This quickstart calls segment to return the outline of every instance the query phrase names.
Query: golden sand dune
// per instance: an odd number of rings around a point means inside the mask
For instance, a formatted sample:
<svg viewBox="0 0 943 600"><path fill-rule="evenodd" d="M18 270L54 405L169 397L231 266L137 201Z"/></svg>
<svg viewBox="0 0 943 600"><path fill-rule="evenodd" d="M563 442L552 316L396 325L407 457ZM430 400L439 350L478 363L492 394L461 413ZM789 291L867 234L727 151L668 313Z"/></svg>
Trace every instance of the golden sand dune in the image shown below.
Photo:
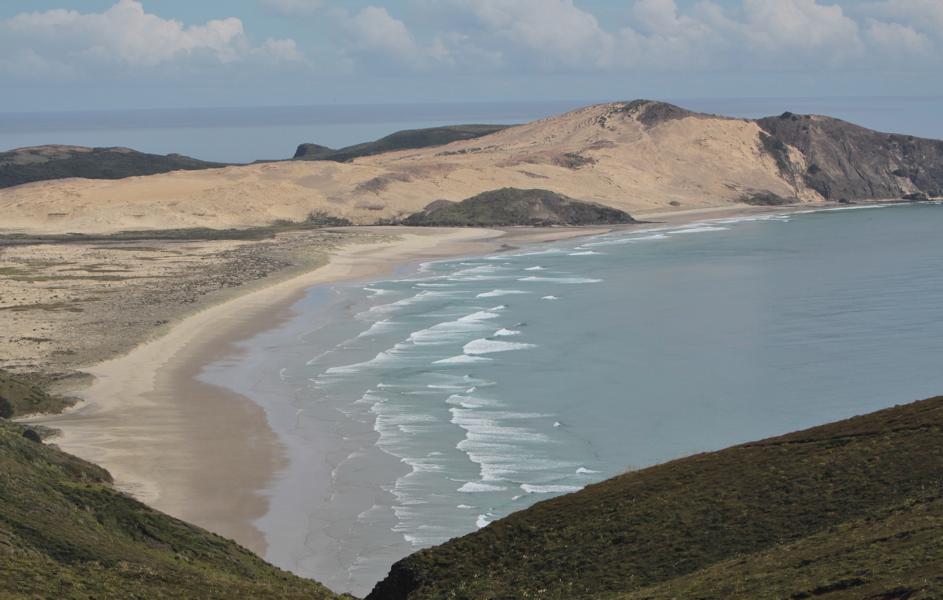
<svg viewBox="0 0 943 600"><path fill-rule="evenodd" d="M819 194L784 179L774 159L763 150L760 127L752 121L697 114L659 103L636 102L596 105L477 138L436 147L388 153L344 163L312 161L290 161L196 171L183 171L117 180L66 179L29 184L0 190L0 229L53 232L103 232L132 229L194 227L228 228L268 224L277 219L304 220L311 212L322 212L363 224L408 215L439 199L460 200L484 191L503 187L542 188L636 213L729 206L751 192L768 192L802 201L821 201ZM803 156L790 148L792 161L802 163Z"/></svg>

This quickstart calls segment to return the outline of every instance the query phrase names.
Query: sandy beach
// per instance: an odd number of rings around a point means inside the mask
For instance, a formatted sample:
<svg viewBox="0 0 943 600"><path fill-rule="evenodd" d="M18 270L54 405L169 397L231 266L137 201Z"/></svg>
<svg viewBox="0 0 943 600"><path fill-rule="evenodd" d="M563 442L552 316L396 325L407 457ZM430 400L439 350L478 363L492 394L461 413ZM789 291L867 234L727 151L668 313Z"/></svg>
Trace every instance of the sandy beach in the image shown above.
<svg viewBox="0 0 943 600"><path fill-rule="evenodd" d="M285 450L267 421L264 409L248 398L198 379L198 375L211 363L239 353L236 343L273 328L292 316L291 306L313 285L383 275L408 262L484 253L512 248L519 244L545 242L604 233L613 227L490 230L484 229L414 229L373 227L366 236L328 250L328 263L291 278L263 287L249 287L241 294L168 324L163 335L146 342L121 355L82 369L93 377L91 384L77 393L83 402L64 414L27 419L62 431L54 441L64 450L101 465L113 474L118 488L167 513L233 539L264 556L267 543L254 523L268 511L267 490L275 475L286 466ZM698 210L690 213L639 215L646 219L679 223L706 216ZM738 210L709 211L710 218L770 210L742 208ZM339 230L357 234L362 228L343 228Z"/></svg>
<svg viewBox="0 0 943 600"><path fill-rule="evenodd" d="M165 335L87 370L96 380L81 393L83 404L63 415L30 419L63 431L55 441L62 449L104 466L112 473L119 488L165 512L234 539L263 555L266 543L251 522L266 513L265 489L272 476L285 463L281 448L266 422L264 411L249 400L195 378L202 368L217 357L233 352L232 343L271 327L290 314L290 306L310 287L320 283L380 275L407 261L483 252L498 247L499 230L428 230L406 232L389 241L344 246L332 253L328 264L313 271L206 309L179 322Z"/></svg>

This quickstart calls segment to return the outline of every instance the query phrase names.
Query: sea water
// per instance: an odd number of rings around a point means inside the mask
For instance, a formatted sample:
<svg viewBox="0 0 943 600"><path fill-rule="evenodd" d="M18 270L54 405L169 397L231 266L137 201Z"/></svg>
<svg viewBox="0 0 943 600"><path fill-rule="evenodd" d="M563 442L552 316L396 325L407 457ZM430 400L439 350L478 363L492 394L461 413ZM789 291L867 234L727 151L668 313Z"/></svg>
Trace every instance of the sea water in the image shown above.
<svg viewBox="0 0 943 600"><path fill-rule="evenodd" d="M263 159L288 159L298 144L307 142L340 147L376 139L398 130L466 123L514 124L528 122L608 99L584 99L561 101L436 103L346 105L190 108L16 113L0 110L0 151L43 144L70 144L90 146L124 146L151 153L180 153L208 161L247 162ZM673 98L666 99L688 109L751 119L788 112L823 114L838 117L872 129L943 139L943 122L937 117L943 109L942 97L837 97L829 98Z"/></svg>
<svg viewBox="0 0 943 600"><path fill-rule="evenodd" d="M252 385L238 385L239 374L269 372L274 382L264 402L274 428L295 447L293 462L274 485L272 514L262 520L273 561L340 588L364 594L393 561L411 552L475 530L531 504L624 472L694 453L779 434L943 393L943 206L922 204L746 217L675 226L651 224L629 231L483 256L434 262L388 280L315 288L289 324L245 345L258 351L250 369L246 359L210 371L207 377L253 395Z"/></svg>

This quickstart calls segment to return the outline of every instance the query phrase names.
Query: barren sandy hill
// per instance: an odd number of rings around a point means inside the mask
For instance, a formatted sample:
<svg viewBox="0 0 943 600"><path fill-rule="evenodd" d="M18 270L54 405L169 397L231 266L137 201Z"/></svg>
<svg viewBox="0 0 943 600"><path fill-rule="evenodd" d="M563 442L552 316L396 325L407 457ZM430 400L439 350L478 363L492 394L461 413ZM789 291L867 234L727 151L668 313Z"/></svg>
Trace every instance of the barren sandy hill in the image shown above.
<svg viewBox="0 0 943 600"><path fill-rule="evenodd" d="M364 224L411 215L437 199L457 201L498 188L539 188L635 213L728 206L738 203L820 202L829 188L811 185L822 178L819 169L840 168L854 160L855 145L806 143L810 148L849 149L850 155L813 165L800 148L806 135L842 137L848 129L838 126L807 131L783 126L784 142L771 120L755 121L698 114L661 102L638 101L596 105L483 136L441 146L387 153L343 163L294 161L168 173L110 181L75 179L41 182L0 190L1 229L55 232L102 232L127 229L193 227L240 227L266 224L278 219L301 220L313 212L323 212ZM874 136L854 138L870 145L866 150L881 177L896 185L901 194L922 189L907 176L917 155L900 152L893 156L878 147L889 135L870 132ZM829 198L854 200L877 196L860 193L855 197ZM927 139L920 148L935 149L937 143ZM921 170L922 177L941 174L938 170ZM841 187L855 191L869 188L858 185ZM848 174L835 171L831 178L840 179ZM943 151L932 158L943 163ZM887 185L871 189L885 193Z"/></svg>

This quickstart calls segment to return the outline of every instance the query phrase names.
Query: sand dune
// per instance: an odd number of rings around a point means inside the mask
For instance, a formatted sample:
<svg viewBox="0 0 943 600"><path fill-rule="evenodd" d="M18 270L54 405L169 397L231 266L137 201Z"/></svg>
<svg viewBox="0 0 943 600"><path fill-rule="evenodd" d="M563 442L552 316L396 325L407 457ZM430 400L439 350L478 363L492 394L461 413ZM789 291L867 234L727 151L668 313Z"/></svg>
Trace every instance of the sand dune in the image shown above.
<svg viewBox="0 0 943 600"><path fill-rule="evenodd" d="M111 181L78 179L49 181L0 190L3 230L59 232L103 232L127 229L190 227L240 227L266 224L278 219L303 220L309 213L321 211L363 224L411 214L437 199L459 200L499 187L544 188L582 200L595 201L634 213L729 206L749 192L764 191L804 201L820 201L820 195L784 179L774 159L762 147L760 127L753 121L703 115L681 111L663 113L664 104L620 103L593 106L477 138L436 147L391 153L358 159L350 163L320 162L281 162L196 171L183 171ZM792 159L801 163L803 156L796 151Z"/></svg>

